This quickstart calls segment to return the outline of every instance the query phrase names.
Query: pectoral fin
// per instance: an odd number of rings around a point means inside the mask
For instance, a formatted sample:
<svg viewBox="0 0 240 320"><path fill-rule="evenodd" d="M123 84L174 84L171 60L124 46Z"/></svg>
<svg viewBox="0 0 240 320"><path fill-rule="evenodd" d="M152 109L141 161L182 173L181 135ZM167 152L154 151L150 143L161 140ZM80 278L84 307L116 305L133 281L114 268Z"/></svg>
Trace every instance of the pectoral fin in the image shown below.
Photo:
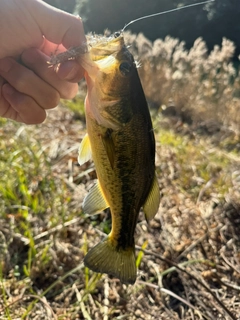
<svg viewBox="0 0 240 320"><path fill-rule="evenodd" d="M115 154L115 148L113 139L112 134L113 130L108 128L104 135L101 136L103 144L104 147L108 158L112 168L113 168L114 164Z"/></svg>
<svg viewBox="0 0 240 320"><path fill-rule="evenodd" d="M143 206L143 212L144 210L146 220L149 221L154 217L158 210L160 201L160 194L158 182L156 175L155 176L153 180L152 186L149 193L147 198Z"/></svg>
<svg viewBox="0 0 240 320"><path fill-rule="evenodd" d="M83 211L87 214L94 214L100 212L109 207L109 206L104 198L99 182L97 180L97 183L91 188L89 192L85 198L83 202L83 207L82 205Z"/></svg>
<svg viewBox="0 0 240 320"><path fill-rule="evenodd" d="M90 160L92 156L90 141L87 133L82 140L80 146L79 145L79 150L78 161L80 165L81 165Z"/></svg>

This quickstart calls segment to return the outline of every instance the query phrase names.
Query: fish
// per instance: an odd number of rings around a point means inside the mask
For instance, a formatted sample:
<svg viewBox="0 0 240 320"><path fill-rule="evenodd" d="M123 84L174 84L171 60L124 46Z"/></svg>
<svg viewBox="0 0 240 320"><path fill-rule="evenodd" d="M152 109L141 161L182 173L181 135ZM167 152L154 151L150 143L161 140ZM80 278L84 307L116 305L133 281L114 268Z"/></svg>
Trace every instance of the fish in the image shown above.
<svg viewBox="0 0 240 320"><path fill-rule="evenodd" d="M85 77L87 85L87 95L85 101L86 128L87 132L80 145L78 159L80 165L92 159L94 163L97 176L97 182L90 190L83 202L82 209L85 214L94 214L110 208L112 223L111 231L106 238L91 249L84 258L84 265L96 273L105 273L115 277L125 284L134 284L137 276L134 235L139 213L142 207L147 222L151 220L158 211L160 200L160 192L157 177L155 171L155 138L148 106L137 70L138 66L124 42L123 32L120 32L108 37L102 36L98 37L93 36L88 49L80 58L81 64L85 70Z"/></svg>
<svg viewBox="0 0 240 320"><path fill-rule="evenodd" d="M110 208L112 220L112 229L107 237L88 252L84 259L85 266L98 273L106 273L119 278L122 283L132 284L136 281L137 273L135 259L135 250L134 235L139 213L142 207L147 221L151 220L157 212L160 204L160 192L157 178L155 172L155 140L149 110L137 70L138 65L133 58L124 42L123 31L132 24L141 20L213 2L216 0L208 0L140 17L127 23L121 31L109 37L92 35L86 44L71 48L67 51L56 55L52 55L48 65L58 71L59 65L68 60L76 60L84 67L88 93L85 100L85 108L87 132L80 145L78 159L80 165L93 158L98 179L96 183L90 190L83 202L83 211L88 214L94 214Z"/></svg>

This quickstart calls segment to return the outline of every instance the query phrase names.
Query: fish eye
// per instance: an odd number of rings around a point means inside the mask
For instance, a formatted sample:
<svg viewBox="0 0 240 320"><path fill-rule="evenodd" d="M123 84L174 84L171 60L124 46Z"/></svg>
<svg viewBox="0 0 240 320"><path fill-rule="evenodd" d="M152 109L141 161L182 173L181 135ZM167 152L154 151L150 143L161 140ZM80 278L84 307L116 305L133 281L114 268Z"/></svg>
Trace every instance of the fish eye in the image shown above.
<svg viewBox="0 0 240 320"><path fill-rule="evenodd" d="M119 32L115 32L114 35L115 39L116 38L120 37L121 33Z"/></svg>
<svg viewBox="0 0 240 320"><path fill-rule="evenodd" d="M122 74L122 75L126 76L130 73L132 66L130 63L126 62L122 62L119 67L119 69Z"/></svg>

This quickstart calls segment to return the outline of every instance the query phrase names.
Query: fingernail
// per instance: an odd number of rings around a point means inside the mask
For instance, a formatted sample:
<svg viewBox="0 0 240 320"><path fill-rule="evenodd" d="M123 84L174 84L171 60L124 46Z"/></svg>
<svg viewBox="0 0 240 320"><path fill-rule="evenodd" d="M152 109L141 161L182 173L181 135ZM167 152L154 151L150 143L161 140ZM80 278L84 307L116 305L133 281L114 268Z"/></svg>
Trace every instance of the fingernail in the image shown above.
<svg viewBox="0 0 240 320"><path fill-rule="evenodd" d="M4 72L5 73L9 72L9 71L12 66L12 64L13 64L11 59L9 58L3 58L5 59L1 59L0 62L0 72Z"/></svg>

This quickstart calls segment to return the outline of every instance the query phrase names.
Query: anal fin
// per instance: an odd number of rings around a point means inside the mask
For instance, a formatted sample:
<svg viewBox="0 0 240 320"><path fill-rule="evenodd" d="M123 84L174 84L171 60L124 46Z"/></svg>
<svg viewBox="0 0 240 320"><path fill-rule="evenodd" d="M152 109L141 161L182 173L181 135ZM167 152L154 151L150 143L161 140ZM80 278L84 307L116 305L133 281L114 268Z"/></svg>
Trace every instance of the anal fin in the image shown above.
<svg viewBox="0 0 240 320"><path fill-rule="evenodd" d="M99 181L97 181L97 183L92 187L87 195L84 199L82 209L83 207L83 211L87 214L94 214L100 212L109 207L104 197L100 186Z"/></svg>

